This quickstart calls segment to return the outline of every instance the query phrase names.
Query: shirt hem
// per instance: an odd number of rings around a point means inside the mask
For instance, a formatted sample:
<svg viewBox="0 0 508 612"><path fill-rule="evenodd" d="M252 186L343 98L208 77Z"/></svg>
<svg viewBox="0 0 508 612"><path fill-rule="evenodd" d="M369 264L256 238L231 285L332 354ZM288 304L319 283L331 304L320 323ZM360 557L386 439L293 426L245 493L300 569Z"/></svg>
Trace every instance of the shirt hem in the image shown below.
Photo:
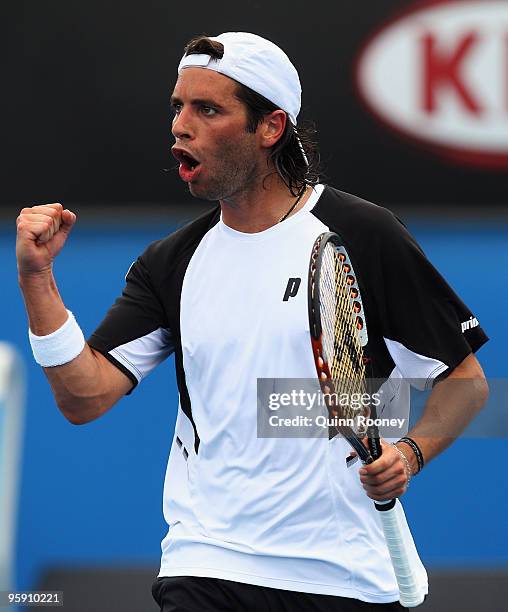
<svg viewBox="0 0 508 612"><path fill-rule="evenodd" d="M249 573L214 568L195 566L182 566L166 567L162 566L158 575L158 578L184 576L203 577L220 579L277 589L315 594L338 596L356 599L369 603L392 603L399 600L399 591L380 594L362 591L345 586L315 583L254 575Z"/></svg>

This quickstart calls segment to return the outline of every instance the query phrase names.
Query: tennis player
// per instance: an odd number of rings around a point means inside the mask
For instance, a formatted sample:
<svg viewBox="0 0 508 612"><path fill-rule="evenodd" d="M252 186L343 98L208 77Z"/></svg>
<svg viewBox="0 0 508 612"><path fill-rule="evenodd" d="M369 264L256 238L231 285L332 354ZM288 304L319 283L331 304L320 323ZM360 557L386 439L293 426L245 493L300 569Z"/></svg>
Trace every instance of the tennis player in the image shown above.
<svg viewBox="0 0 508 612"><path fill-rule="evenodd" d="M87 343L73 314L65 308L52 272L52 263L64 246L77 216L57 203L24 208L17 219L19 279L29 318L29 335L36 361L44 368L60 410L72 423L83 424L100 417L174 351L180 400L164 491L164 514L170 529L162 544L162 562L152 593L163 612L214 612L399 610L398 591L379 519L371 501L403 496L411 477L449 444L486 400L486 385L481 367L473 354L487 339L477 320L433 267L405 228L388 210L319 183L315 148L306 131L297 125L301 92L297 71L284 52L270 41L249 33L227 33L213 38L199 37L187 44L172 96L174 155L179 162L179 173L193 195L219 205L190 224L149 246L128 270L125 289ZM375 375L392 381L391 409L407 410L405 378L432 389L434 401L455 379L475 379L467 418L458 402L430 401L424 415L407 437L393 445L385 444L382 457L367 467L351 461L349 448L342 438L257 437L257 379L315 378L308 327L306 282L310 250L317 235L330 230L341 234L364 282L362 292ZM447 419L447 436L427 435L437 415Z"/></svg>

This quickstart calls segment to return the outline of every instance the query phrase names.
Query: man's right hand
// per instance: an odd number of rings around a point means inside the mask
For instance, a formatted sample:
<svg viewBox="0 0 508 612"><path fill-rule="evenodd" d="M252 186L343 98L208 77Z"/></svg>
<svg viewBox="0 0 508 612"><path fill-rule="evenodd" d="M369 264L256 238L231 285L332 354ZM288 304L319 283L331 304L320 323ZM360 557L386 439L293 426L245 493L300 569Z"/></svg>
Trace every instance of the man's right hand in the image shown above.
<svg viewBox="0 0 508 612"><path fill-rule="evenodd" d="M75 214L58 203L33 206L22 209L17 219L17 232L16 253L18 264L18 271L21 276L36 274L51 270L52 262L63 247L68 236L76 220Z"/></svg>

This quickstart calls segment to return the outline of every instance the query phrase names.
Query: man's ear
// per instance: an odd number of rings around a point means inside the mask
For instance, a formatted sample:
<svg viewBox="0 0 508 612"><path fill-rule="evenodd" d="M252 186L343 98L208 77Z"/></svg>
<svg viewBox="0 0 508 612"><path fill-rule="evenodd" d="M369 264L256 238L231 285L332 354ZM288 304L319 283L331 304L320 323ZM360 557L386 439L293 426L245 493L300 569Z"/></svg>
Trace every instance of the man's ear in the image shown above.
<svg viewBox="0 0 508 612"><path fill-rule="evenodd" d="M261 140L261 146L265 148L270 148L274 146L282 136L286 128L287 114L282 110L276 110L264 117L263 120L258 129L258 133Z"/></svg>

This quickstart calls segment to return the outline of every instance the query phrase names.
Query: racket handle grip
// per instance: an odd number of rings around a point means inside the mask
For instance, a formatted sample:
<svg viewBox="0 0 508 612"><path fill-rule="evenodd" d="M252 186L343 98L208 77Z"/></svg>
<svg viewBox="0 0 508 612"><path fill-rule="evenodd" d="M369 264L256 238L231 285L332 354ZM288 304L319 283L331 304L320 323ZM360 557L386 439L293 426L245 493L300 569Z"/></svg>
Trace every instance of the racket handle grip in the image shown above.
<svg viewBox="0 0 508 612"><path fill-rule="evenodd" d="M379 513L385 537L399 589L399 600L402 606L410 608L422 605L426 595L418 579L418 568L416 563L420 564L418 554L403 513L397 511L396 500L385 503L376 503L375 506Z"/></svg>

